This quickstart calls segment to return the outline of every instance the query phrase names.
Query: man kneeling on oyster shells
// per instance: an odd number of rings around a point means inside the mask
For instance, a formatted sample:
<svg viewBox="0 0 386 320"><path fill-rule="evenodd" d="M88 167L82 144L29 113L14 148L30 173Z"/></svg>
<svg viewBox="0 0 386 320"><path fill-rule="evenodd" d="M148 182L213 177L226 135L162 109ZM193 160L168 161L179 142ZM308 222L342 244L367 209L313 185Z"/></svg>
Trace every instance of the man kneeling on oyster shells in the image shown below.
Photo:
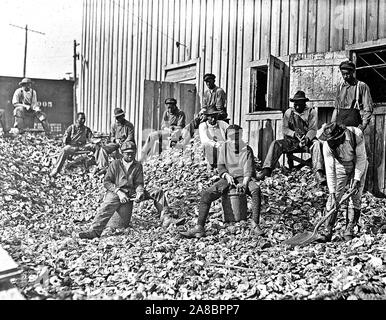
<svg viewBox="0 0 386 320"><path fill-rule="evenodd" d="M204 226L209 213L210 207L212 202L218 199L229 190L232 186L236 188L238 192L245 192L252 197L252 227L256 236L262 235L263 233L259 226L261 199L261 191L259 186L255 180L255 176L256 172L254 164L254 157L252 149L242 140L242 128L237 125L230 125L226 130L226 142L220 148L219 152L218 167L219 175L221 179L208 189L203 191L201 196L199 208L199 215L196 227L180 234L188 238L202 238L205 234Z"/></svg>
<svg viewBox="0 0 386 320"><path fill-rule="evenodd" d="M144 189L144 177L142 164L135 160L136 146L134 142L130 141L125 141L120 148L123 155L123 159L115 160L109 165L104 181L104 185L107 190L107 192L89 231L79 233L79 237L85 239L92 239L100 236L109 221L116 211L124 221L130 222L133 208L133 201L138 202L152 199L160 215L164 208L168 206L166 199L162 190L158 191L151 195Z"/></svg>

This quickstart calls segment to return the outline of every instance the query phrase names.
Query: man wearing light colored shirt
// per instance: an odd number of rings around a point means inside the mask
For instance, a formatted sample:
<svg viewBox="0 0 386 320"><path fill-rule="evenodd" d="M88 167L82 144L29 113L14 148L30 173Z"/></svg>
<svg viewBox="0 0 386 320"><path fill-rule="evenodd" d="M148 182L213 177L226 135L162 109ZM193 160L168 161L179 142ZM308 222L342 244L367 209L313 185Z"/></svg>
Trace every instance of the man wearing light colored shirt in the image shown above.
<svg viewBox="0 0 386 320"><path fill-rule="evenodd" d="M346 216L346 227L344 233L344 239L351 240L354 236L354 228L358 223L361 211L361 199L366 177L368 165L364 137L362 132L359 128L353 127L348 127L334 122L324 126L320 131L319 140L323 141L323 151L326 169L327 184L329 191L329 197L326 206L327 211L336 206L344 194L346 185L350 185L350 190L354 190L354 194L350 198ZM322 235L324 241L330 241L332 237L333 229L338 214L336 210L327 221L325 230Z"/></svg>
<svg viewBox="0 0 386 320"><path fill-rule="evenodd" d="M32 117L37 119L41 122L42 126L48 136L50 132L50 128L48 123L46 114L42 112L40 108L37 104L37 95L36 91L32 89L32 82L30 78L25 78L18 84L23 87L17 89L14 93L12 103L15 106L14 113L15 120L14 127L19 129L21 131L25 129L25 119L28 114Z"/></svg>
<svg viewBox="0 0 386 320"><path fill-rule="evenodd" d="M199 125L199 133L201 144L204 146L205 156L212 169L217 167L218 151L222 143L224 143L226 139L225 136L226 130L230 125L224 121L218 119L220 112L215 107L211 106L206 110L202 113L207 117L207 120Z"/></svg>

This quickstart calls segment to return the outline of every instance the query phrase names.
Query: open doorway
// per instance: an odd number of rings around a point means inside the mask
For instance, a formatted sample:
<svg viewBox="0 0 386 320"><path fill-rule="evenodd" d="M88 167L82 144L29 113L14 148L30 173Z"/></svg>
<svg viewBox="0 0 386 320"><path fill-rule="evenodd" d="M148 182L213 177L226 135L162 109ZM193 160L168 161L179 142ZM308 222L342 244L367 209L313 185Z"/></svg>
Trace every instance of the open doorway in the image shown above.
<svg viewBox="0 0 386 320"><path fill-rule="evenodd" d="M382 46L384 47L370 48L366 49L355 52L356 60L356 73L357 79L364 82L369 86L372 98L374 103L379 104L386 104L386 46Z"/></svg>

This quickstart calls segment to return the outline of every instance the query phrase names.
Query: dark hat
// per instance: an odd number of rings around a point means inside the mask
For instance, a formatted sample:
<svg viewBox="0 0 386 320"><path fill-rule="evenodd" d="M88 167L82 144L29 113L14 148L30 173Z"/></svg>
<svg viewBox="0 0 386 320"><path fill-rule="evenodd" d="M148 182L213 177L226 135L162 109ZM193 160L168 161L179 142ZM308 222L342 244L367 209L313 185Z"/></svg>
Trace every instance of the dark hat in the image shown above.
<svg viewBox="0 0 386 320"><path fill-rule="evenodd" d="M173 98L168 98L165 100L165 104L177 104L177 100Z"/></svg>
<svg viewBox="0 0 386 320"><path fill-rule="evenodd" d="M356 69L356 68L355 64L351 61L345 61L341 63L339 67L341 71L342 70L352 70L352 71Z"/></svg>
<svg viewBox="0 0 386 320"><path fill-rule="evenodd" d="M203 80L206 81L209 79L216 79L216 76L214 74L208 73L206 75L205 73Z"/></svg>
<svg viewBox="0 0 386 320"><path fill-rule="evenodd" d="M218 114L222 112L218 110L216 110L218 109L214 106L211 106L204 111L203 112L204 115L209 115Z"/></svg>
<svg viewBox="0 0 386 320"><path fill-rule="evenodd" d="M32 85L32 80L29 78L24 78L20 83L19 81L19 85L26 84L27 83L31 83Z"/></svg>
<svg viewBox="0 0 386 320"><path fill-rule="evenodd" d="M120 108L115 108L114 111L114 116L117 117L124 115L126 113Z"/></svg>
<svg viewBox="0 0 386 320"><path fill-rule="evenodd" d="M307 97L306 99L305 92L303 91L297 91L294 96L295 97L288 99L292 102L298 101L302 101L302 100L306 102L310 100Z"/></svg>
<svg viewBox="0 0 386 320"><path fill-rule="evenodd" d="M134 142L130 141L126 141L122 144L121 148L121 152L130 152L128 151L136 152L136 144Z"/></svg>
<svg viewBox="0 0 386 320"><path fill-rule="evenodd" d="M319 140L324 141L336 140L340 138L344 135L346 130L346 126L345 125L334 122L333 122L324 126L323 130L321 134L318 138Z"/></svg>

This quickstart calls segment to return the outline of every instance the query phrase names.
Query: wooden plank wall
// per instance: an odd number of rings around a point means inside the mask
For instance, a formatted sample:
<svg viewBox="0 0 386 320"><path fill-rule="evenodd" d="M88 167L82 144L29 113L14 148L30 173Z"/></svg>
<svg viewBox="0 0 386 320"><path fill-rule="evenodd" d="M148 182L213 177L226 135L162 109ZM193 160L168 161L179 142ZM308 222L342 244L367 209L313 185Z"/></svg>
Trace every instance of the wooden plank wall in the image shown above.
<svg viewBox="0 0 386 320"><path fill-rule="evenodd" d="M141 131L144 84L144 79L160 81L164 80L163 66L199 58L200 79L196 79L200 96L205 86L200 77L207 72L217 73L217 84L226 90L228 98L228 110L232 122L244 124L244 116L248 111L245 90L249 90L245 76L249 74L246 67L250 61L267 58L269 54L284 57L294 53L312 53L344 50L345 45L386 37L386 18L385 1L380 0L197 0L84 0L83 19L81 85L81 97L80 110L86 112L88 124L95 130L106 132L110 130L112 110L116 107L125 108L128 119L135 124L138 139ZM182 43L177 49L176 41Z"/></svg>

